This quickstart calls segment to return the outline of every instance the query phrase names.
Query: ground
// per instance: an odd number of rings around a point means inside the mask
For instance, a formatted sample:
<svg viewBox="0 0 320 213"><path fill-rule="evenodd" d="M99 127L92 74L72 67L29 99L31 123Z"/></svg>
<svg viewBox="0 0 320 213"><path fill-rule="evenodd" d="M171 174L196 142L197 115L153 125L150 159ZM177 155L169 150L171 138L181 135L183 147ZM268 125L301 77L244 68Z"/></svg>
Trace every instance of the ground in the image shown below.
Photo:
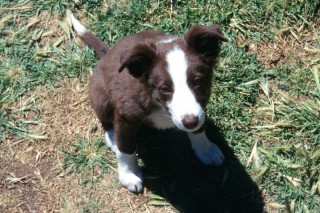
<svg viewBox="0 0 320 213"><path fill-rule="evenodd" d="M320 200L320 136L320 83L319 79L320 55L319 4L306 1L268 1L244 4L240 1L214 1L210 4L193 1L173 1L166 3L151 1L147 4L125 1L24 1L0 2L0 206L0 212L263 212L319 212ZM162 132L145 126L139 133L138 153L145 179L145 187L142 194L134 195L118 184L115 158L104 142L102 129L91 108L88 99L89 79L96 62L96 55L82 43L74 33L68 18L69 8L90 29L110 45L125 35L152 27L169 33L182 34L193 24L204 24L219 23L230 42L222 45L219 64L214 71L212 94L207 111L209 137L221 147L226 156L226 162L220 167L203 166L194 155L184 133L171 130Z"/></svg>

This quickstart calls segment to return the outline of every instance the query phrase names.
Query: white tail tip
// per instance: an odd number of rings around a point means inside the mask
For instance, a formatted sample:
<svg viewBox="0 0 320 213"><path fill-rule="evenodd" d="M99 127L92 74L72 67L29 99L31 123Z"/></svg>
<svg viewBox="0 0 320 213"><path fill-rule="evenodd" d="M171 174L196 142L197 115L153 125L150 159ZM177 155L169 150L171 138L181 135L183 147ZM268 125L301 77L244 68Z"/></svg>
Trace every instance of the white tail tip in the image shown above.
<svg viewBox="0 0 320 213"><path fill-rule="evenodd" d="M79 36L83 36L87 30L86 29L75 17L71 12L70 16L72 24L76 32Z"/></svg>

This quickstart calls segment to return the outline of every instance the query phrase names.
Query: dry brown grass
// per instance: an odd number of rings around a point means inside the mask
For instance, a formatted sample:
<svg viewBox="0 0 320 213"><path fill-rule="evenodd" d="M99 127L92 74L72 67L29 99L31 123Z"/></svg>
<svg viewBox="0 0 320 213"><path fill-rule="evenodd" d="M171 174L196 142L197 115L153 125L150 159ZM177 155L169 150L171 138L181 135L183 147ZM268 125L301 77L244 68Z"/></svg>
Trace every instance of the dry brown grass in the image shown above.
<svg viewBox="0 0 320 213"><path fill-rule="evenodd" d="M304 26L300 26L292 29L290 27L286 30L277 33L275 40L273 41L266 40L256 45L256 48L250 49L248 47L249 51L257 53L257 59L262 62L265 69L271 69L277 66L290 65L297 65L298 59L302 61L305 66L312 66L317 61L312 61L319 52L320 51L319 47L314 47L318 42L317 40L319 35L316 35L317 31L313 31L305 28Z"/></svg>

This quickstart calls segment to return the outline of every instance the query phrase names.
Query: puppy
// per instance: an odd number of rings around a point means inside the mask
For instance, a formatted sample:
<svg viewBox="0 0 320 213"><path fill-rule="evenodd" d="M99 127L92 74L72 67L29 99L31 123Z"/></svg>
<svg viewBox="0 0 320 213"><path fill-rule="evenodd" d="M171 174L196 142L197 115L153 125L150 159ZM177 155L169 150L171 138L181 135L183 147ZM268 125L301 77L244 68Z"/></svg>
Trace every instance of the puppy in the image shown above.
<svg viewBox="0 0 320 213"><path fill-rule="evenodd" d="M143 177L136 158L136 134L143 123L161 129L176 128L186 132L196 155L204 164L221 165L224 160L224 156L218 146L207 138L203 125L206 117L204 112L210 96L213 66L217 63L217 57L220 50L220 43L227 40L223 35L218 25L206 26L194 26L181 37L174 36L151 30L127 36L119 41L110 49L104 42L88 31L75 17L71 15L73 26L78 36L87 44L95 49L100 59L94 73L91 78L90 93L91 104L105 131L106 142L115 154L118 161L119 182L131 192L140 192L143 188Z"/></svg>

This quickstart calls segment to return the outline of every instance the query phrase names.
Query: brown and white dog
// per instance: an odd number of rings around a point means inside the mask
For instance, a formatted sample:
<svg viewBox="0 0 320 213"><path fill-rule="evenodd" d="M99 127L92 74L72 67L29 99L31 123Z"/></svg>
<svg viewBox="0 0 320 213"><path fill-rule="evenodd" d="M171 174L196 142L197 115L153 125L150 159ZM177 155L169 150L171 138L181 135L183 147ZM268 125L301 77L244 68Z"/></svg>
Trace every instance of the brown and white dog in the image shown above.
<svg viewBox="0 0 320 213"><path fill-rule="evenodd" d="M91 104L105 131L105 137L108 145L116 155L118 162L119 181L132 192L140 192L143 188L143 177L136 158L136 135L142 124L147 124L159 129L177 128L186 132L197 157L205 164L221 165L224 160L224 155L215 143L211 142L207 137L203 127L205 119L205 111L210 95L213 68L217 61L221 41L228 41L223 35L218 25L207 26L194 26L182 37L178 37L151 30L127 36L119 41L110 49L104 42L88 31L72 14L71 19L75 30L80 38L87 44L95 49L100 58L95 71L91 78L90 93Z"/></svg>

